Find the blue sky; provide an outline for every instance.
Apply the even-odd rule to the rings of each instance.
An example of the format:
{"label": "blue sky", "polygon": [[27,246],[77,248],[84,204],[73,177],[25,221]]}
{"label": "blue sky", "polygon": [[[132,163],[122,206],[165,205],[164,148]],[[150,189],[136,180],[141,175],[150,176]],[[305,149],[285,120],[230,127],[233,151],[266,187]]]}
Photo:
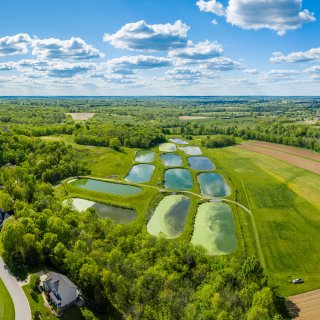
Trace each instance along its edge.
{"label": "blue sky", "polygon": [[320,95],[320,7],[316,0],[126,0],[2,0],[0,6],[1,13],[0,26],[0,95]]}

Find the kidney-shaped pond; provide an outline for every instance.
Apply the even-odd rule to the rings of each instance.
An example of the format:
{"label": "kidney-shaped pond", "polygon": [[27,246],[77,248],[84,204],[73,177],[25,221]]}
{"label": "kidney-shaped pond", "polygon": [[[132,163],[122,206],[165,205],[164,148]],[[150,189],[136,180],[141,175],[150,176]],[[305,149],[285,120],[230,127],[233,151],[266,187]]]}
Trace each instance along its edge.
{"label": "kidney-shaped pond", "polygon": [[201,192],[204,195],[215,197],[224,197],[230,195],[230,189],[221,175],[216,173],[201,173],[203,174],[199,174],[197,178],[200,186]]}
{"label": "kidney-shaped pond", "polygon": [[180,150],[184,151],[187,155],[202,155],[202,152],[200,148],[199,147],[187,146],[185,147],[179,147],[179,151]]}
{"label": "kidney-shaped pond", "polygon": [[146,163],[150,163],[154,161],[154,152],[150,151],[138,151],[136,154],[135,161],[137,162]]}
{"label": "kidney-shaped pond", "polygon": [[159,150],[162,152],[173,152],[177,150],[176,145],[172,143],[163,143],[159,145]]}
{"label": "kidney-shaped pond", "polygon": [[191,168],[195,170],[200,170],[204,171],[209,170],[214,170],[215,168],[214,164],[206,157],[189,157],[188,160],[188,162]]}
{"label": "kidney-shaped pond", "polygon": [[131,182],[140,183],[148,182],[151,178],[152,175],[155,168],[155,166],[148,164],[137,164],[139,165],[134,165],[129,173],[125,179],[126,180]]}
{"label": "kidney-shaped pond", "polygon": [[162,153],[161,158],[165,166],[172,167],[177,167],[182,166],[182,160],[180,156],[176,154],[163,154]]}
{"label": "kidney-shaped pond", "polygon": [[94,209],[99,217],[104,219],[109,218],[117,223],[121,224],[125,224],[129,223],[135,219],[137,215],[136,211],[132,209],[128,209],[114,206],[110,205],[107,205],[91,201],[79,198],[72,198],[72,202],[75,209],[82,212],[90,208]]}
{"label": "kidney-shaped pond", "polygon": [[102,181],[91,179],[80,178],[80,179],[73,180],[69,182],[72,186],[91,191],[101,192],[110,194],[114,195],[125,196],[137,195],[143,191],[143,189],[139,187],[123,184],[114,183],[110,182]]}
{"label": "kidney-shaped pond", "polygon": [[162,233],[168,238],[172,239],[177,237],[183,233],[186,221],[190,206],[190,198],[186,196],[180,195],[171,195],[163,198],[157,207],[148,224],[147,229],[150,234],[157,236]]}
{"label": "kidney-shaped pond", "polygon": [[169,139],[169,141],[174,142],[172,143],[183,145],[187,145],[188,143],[188,142],[178,138],[171,138],[173,139]]}
{"label": "kidney-shaped pond", "polygon": [[192,178],[190,172],[186,169],[170,169],[165,171],[165,187],[169,189],[178,190],[185,190],[190,189],[193,187],[193,183]]}
{"label": "kidney-shaped pond", "polygon": [[195,245],[202,245],[206,250],[209,255],[220,255],[233,253],[237,247],[237,239],[235,231],[231,207],[227,204],[223,203],[205,203],[199,206],[196,217],[194,227],[194,231],[190,242]]}

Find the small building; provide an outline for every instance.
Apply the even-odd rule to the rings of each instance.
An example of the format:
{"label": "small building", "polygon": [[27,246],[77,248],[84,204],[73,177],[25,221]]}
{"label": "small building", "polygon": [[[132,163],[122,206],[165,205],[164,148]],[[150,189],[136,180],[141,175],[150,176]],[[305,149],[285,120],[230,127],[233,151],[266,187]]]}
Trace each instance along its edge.
{"label": "small building", "polygon": [[62,309],[76,303],[80,296],[80,292],[76,285],[64,275],[54,272],[50,272],[41,276],[40,279],[41,280],[40,285],[44,290],[46,294],[49,301],[57,308]]}
{"label": "small building", "polygon": [[4,209],[0,208],[0,231],[4,223],[13,213],[12,211],[5,211]]}

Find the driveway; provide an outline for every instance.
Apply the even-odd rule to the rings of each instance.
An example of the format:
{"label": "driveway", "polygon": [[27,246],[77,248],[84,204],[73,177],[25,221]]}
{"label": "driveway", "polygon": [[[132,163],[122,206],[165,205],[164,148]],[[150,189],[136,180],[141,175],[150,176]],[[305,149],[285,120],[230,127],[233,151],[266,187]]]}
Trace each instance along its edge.
{"label": "driveway", "polygon": [[15,320],[31,320],[31,312],[29,304],[24,292],[15,277],[10,274],[4,267],[4,261],[0,256],[0,276],[10,295],[13,301],[15,312]]}

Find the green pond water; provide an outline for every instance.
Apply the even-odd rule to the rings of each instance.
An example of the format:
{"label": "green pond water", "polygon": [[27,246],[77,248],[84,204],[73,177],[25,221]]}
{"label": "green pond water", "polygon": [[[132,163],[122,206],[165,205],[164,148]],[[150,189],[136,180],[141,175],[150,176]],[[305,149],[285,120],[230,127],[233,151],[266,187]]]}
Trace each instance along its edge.
{"label": "green pond water", "polygon": [[129,173],[125,179],[126,180],[131,182],[140,183],[148,182],[150,180],[155,168],[155,166],[148,164],[137,164],[139,165],[134,165]]}
{"label": "green pond water", "polygon": [[159,236],[159,233],[163,233],[167,238],[172,239],[177,237],[183,233],[186,221],[190,206],[190,198],[186,196],[180,195],[171,195],[163,198],[157,207],[148,224],[147,229],[149,233],[155,236]]}
{"label": "green pond water", "polygon": [[185,147],[179,147],[179,151],[180,150],[184,151],[187,155],[202,155],[202,152],[200,148],[198,147],[187,146]]}
{"label": "green pond water", "polygon": [[164,165],[170,167],[177,167],[182,166],[182,160],[180,156],[176,154],[162,154],[161,157],[162,160]]}
{"label": "green pond water", "polygon": [[69,182],[70,184],[71,185],[85,190],[101,192],[116,195],[122,196],[126,196],[135,195],[140,193],[144,190],[139,187],[122,184],[108,182],[91,179],[80,178]]}
{"label": "green pond water", "polygon": [[159,145],[159,150],[162,152],[173,152],[177,150],[177,148],[175,144],[173,143],[163,143]]}
{"label": "green pond water", "polygon": [[192,178],[190,172],[186,169],[170,169],[165,171],[165,184],[164,184],[166,188],[176,190],[187,190],[192,188],[193,187],[193,183]]}
{"label": "green pond water", "polygon": [[221,175],[216,173],[202,173],[197,176],[198,181],[200,186],[201,192],[204,195],[215,197],[224,197],[230,195],[230,189]]}
{"label": "green pond water", "polygon": [[197,170],[204,170],[202,171],[210,170],[214,170],[215,168],[214,164],[206,157],[189,157],[188,160],[189,165],[192,169]]}
{"label": "green pond water", "polygon": [[150,163],[154,161],[154,152],[150,151],[138,151],[136,154],[135,161],[137,162],[146,163]]}
{"label": "green pond water", "polygon": [[169,141],[173,142],[173,143],[182,145],[186,145],[189,143],[186,141],[182,140],[178,138],[171,138],[173,139],[169,139]]}
{"label": "green pond water", "polygon": [[205,203],[199,206],[195,220],[194,231],[190,242],[195,245],[202,245],[206,250],[209,255],[224,255],[233,253],[237,247],[237,240],[231,207],[227,204],[223,203],[214,203]]}
{"label": "green pond water", "polygon": [[72,203],[75,209],[82,212],[90,208],[94,209],[99,217],[104,219],[109,218],[117,223],[122,224],[128,224],[136,218],[137,214],[135,210],[118,207],[110,205],[107,205],[87,200],[79,198],[72,198]]}

